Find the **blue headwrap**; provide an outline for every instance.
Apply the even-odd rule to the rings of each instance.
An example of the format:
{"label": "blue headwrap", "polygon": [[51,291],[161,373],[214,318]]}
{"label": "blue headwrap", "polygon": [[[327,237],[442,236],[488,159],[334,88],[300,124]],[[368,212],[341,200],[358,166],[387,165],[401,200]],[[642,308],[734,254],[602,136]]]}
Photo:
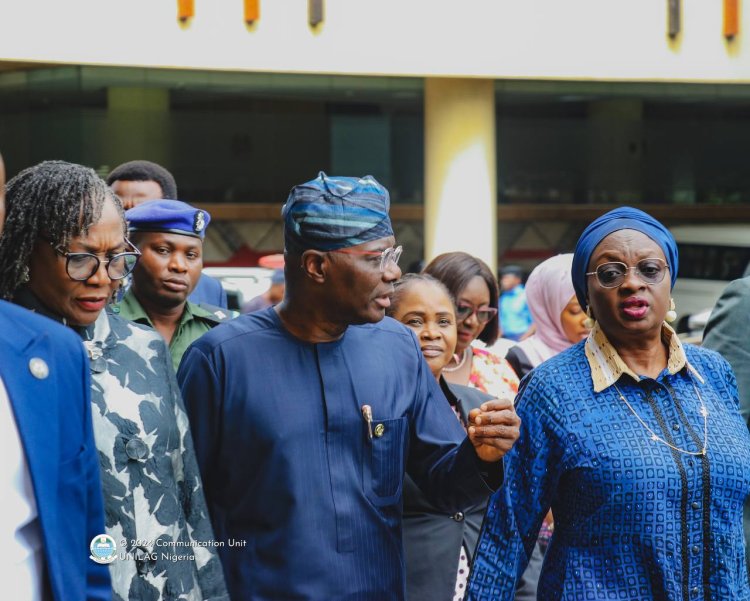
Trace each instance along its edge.
{"label": "blue headwrap", "polygon": [[371,176],[361,178],[347,177],[330,177],[321,171],[316,179],[294,187],[282,209],[284,224],[285,243],[288,248],[299,250],[313,249],[327,251],[355,246],[373,240],[393,236],[393,231],[388,213],[390,202],[388,191]]}
{"label": "blue headwrap", "polygon": [[576,245],[572,266],[572,278],[576,296],[581,307],[585,310],[587,306],[588,279],[586,275],[591,257],[595,249],[604,238],[613,232],[625,229],[630,229],[638,231],[646,235],[659,245],[663,252],[668,264],[672,288],[675,283],[678,271],[678,250],[674,238],[667,228],[658,221],[643,211],[629,207],[621,207],[611,211],[596,219],[583,231]]}

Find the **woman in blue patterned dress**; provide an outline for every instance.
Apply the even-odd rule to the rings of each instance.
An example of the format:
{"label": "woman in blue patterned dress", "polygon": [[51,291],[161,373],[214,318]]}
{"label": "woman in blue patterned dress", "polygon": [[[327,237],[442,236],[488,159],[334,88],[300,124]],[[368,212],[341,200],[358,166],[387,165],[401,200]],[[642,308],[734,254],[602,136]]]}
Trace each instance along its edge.
{"label": "woman in blue patterned dress", "polygon": [[506,457],[506,484],[491,500],[471,573],[469,598],[475,601],[512,599],[516,579],[522,573],[546,512],[552,507],[556,527],[539,580],[538,601],[629,600],[718,601],[750,601],[742,524],[742,504],[750,489],[750,435],[738,412],[738,394],[734,375],[725,360],[712,351],[682,344],[665,320],[674,317],[670,294],[679,269],[676,245],[668,229],[644,212],[623,206],[600,217],[584,231],[576,246],[572,275],[577,298],[594,323],[588,338],[539,366],[523,381],[516,404],[522,423],[520,440]]}
{"label": "woman in blue patterned dress", "polygon": [[126,239],[126,227],[121,202],[91,168],[55,160],[22,171],[7,184],[7,224],[0,242],[0,296],[69,326],[81,336],[90,358],[93,431],[99,458],[104,500],[106,533],[116,540],[118,557],[109,564],[114,601],[225,601],[228,597],[214,541],[187,418],[165,341],[155,332],[104,310],[116,286],[133,268],[139,254]]}

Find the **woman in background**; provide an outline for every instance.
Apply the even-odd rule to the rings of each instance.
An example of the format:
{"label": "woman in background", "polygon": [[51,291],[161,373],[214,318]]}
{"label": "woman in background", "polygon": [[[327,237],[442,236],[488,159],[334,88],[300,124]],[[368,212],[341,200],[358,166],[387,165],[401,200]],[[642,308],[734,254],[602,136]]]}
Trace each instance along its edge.
{"label": "woman in background", "polygon": [[[407,601],[460,601],[464,596],[470,563],[486,508],[486,502],[455,513],[447,513],[436,508],[428,502],[416,484],[407,476],[404,483],[403,537],[405,550]],[[414,331],[425,359],[461,424],[466,428],[470,411],[493,397],[473,388],[448,383],[441,376],[442,369],[453,357],[457,335],[454,303],[446,287],[433,277],[423,274],[408,274],[396,283],[388,314]]]}
{"label": "woman in background", "polygon": [[581,308],[576,298],[571,276],[573,253],[556,255],[540,263],[531,273],[526,284],[526,298],[536,329],[534,334],[519,343],[508,351],[506,358],[518,377],[522,378],[536,366],[583,339],[588,335],[589,329],[586,325],[586,314]]}
{"label": "woman in background", "polygon": [[489,347],[498,339],[499,325],[497,306],[499,294],[498,285],[489,267],[481,260],[463,252],[453,252],[439,255],[425,267],[424,272],[441,281],[456,301],[457,333],[456,355],[442,373],[448,382],[476,388],[494,397],[514,397],[518,389],[518,379],[508,362],[487,350],[473,347],[472,343],[478,339]]}

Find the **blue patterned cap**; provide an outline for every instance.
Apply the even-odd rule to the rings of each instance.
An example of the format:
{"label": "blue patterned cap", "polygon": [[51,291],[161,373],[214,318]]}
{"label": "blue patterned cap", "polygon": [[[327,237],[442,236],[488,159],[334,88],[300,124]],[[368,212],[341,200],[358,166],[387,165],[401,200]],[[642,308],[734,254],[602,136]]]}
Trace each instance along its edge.
{"label": "blue patterned cap", "polygon": [[354,246],[394,235],[388,212],[390,203],[388,191],[373,177],[368,175],[361,178],[349,177],[330,177],[321,171],[316,179],[294,187],[282,209],[285,227],[285,241],[287,248],[298,250],[312,249],[326,251]]}
{"label": "blue patterned cap", "polygon": [[209,213],[178,200],[159,199],[142,203],[126,211],[125,215],[130,232],[167,232],[197,237],[203,239],[211,218]]}

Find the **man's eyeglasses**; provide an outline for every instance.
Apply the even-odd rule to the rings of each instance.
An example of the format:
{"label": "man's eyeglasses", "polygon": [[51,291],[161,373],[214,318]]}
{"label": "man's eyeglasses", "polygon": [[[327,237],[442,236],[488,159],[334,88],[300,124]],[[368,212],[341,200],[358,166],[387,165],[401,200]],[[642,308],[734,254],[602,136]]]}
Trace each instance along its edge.
{"label": "man's eyeglasses", "polygon": [[105,263],[108,276],[111,280],[119,280],[124,278],[132,272],[142,254],[129,240],[124,239],[133,250],[116,254],[105,260],[100,259],[96,254],[81,252],[68,252],[50,242],[55,252],[66,259],[66,272],[71,279],[77,281],[85,281],[91,278],[99,269],[101,263]]}
{"label": "man's eyeglasses", "polygon": [[355,250],[348,248],[338,249],[330,252],[339,252],[347,254],[353,254],[373,256],[380,256],[380,271],[384,272],[390,264],[397,265],[401,256],[404,247],[400,246],[394,247],[390,247],[382,251],[373,251]]}
{"label": "man's eyeglasses", "polygon": [[495,308],[487,306],[474,307],[471,305],[463,303],[458,303],[456,311],[457,317],[459,321],[463,321],[467,319],[472,315],[476,315],[477,320],[481,323],[487,323],[497,314],[498,310]]}
{"label": "man's eyeglasses", "polygon": [[637,262],[635,266],[629,266],[621,262],[609,262],[598,265],[595,271],[586,273],[587,276],[596,276],[600,285],[605,288],[615,288],[620,286],[624,281],[627,274],[630,270],[635,270],[635,272],[642,281],[647,284],[657,284],[662,282],[669,267],[667,263],[661,259],[657,258],[646,258]]}

